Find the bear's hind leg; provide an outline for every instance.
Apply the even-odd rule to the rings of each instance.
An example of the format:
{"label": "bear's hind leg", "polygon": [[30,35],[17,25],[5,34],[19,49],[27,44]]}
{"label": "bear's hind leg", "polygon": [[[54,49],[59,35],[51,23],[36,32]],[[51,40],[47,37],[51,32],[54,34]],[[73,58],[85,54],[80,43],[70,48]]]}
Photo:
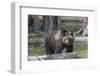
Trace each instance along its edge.
{"label": "bear's hind leg", "polygon": [[46,55],[49,55],[54,54],[54,50],[50,48],[46,48]]}

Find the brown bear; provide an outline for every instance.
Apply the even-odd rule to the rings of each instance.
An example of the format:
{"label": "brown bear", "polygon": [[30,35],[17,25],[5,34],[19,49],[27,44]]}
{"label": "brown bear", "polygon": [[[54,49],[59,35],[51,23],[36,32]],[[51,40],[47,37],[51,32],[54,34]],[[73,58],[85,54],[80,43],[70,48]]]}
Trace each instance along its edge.
{"label": "brown bear", "polygon": [[62,53],[63,49],[66,48],[66,52],[69,53],[69,52],[73,52],[73,44],[74,40],[73,33],[70,32],[66,30],[62,30],[64,31],[54,31],[51,33],[49,33],[45,39],[45,43],[46,53],[48,55],[54,54],[58,54]]}

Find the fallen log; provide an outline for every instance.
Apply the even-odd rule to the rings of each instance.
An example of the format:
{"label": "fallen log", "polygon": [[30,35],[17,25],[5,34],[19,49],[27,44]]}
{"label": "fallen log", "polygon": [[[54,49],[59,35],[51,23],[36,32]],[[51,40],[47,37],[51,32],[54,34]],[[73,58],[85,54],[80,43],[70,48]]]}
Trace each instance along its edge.
{"label": "fallen log", "polygon": [[67,53],[55,54],[49,55],[37,56],[29,56],[28,59],[30,61],[36,61],[39,60],[37,61],[48,60],[54,60],[67,59],[79,59],[81,57],[74,52],[71,53]]}
{"label": "fallen log", "polygon": [[88,41],[88,37],[75,37],[75,40],[73,40],[77,42],[78,41],[82,42],[87,41]]}

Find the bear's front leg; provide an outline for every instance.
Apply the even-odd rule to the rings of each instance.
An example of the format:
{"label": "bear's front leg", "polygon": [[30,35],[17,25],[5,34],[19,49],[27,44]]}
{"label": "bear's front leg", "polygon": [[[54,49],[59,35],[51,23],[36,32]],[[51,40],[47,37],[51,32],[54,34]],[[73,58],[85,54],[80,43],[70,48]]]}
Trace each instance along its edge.
{"label": "bear's front leg", "polygon": [[67,46],[67,51],[66,52],[68,53],[73,52],[73,44],[69,45],[71,46]]}

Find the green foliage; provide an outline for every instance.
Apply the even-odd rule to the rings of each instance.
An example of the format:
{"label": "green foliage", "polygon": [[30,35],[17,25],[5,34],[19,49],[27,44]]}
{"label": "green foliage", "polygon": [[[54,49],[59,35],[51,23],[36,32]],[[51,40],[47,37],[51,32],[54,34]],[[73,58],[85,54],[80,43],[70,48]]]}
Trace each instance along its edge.
{"label": "green foliage", "polygon": [[82,21],[80,20],[71,20],[65,19],[60,21],[62,21],[62,23],[82,23]]}

